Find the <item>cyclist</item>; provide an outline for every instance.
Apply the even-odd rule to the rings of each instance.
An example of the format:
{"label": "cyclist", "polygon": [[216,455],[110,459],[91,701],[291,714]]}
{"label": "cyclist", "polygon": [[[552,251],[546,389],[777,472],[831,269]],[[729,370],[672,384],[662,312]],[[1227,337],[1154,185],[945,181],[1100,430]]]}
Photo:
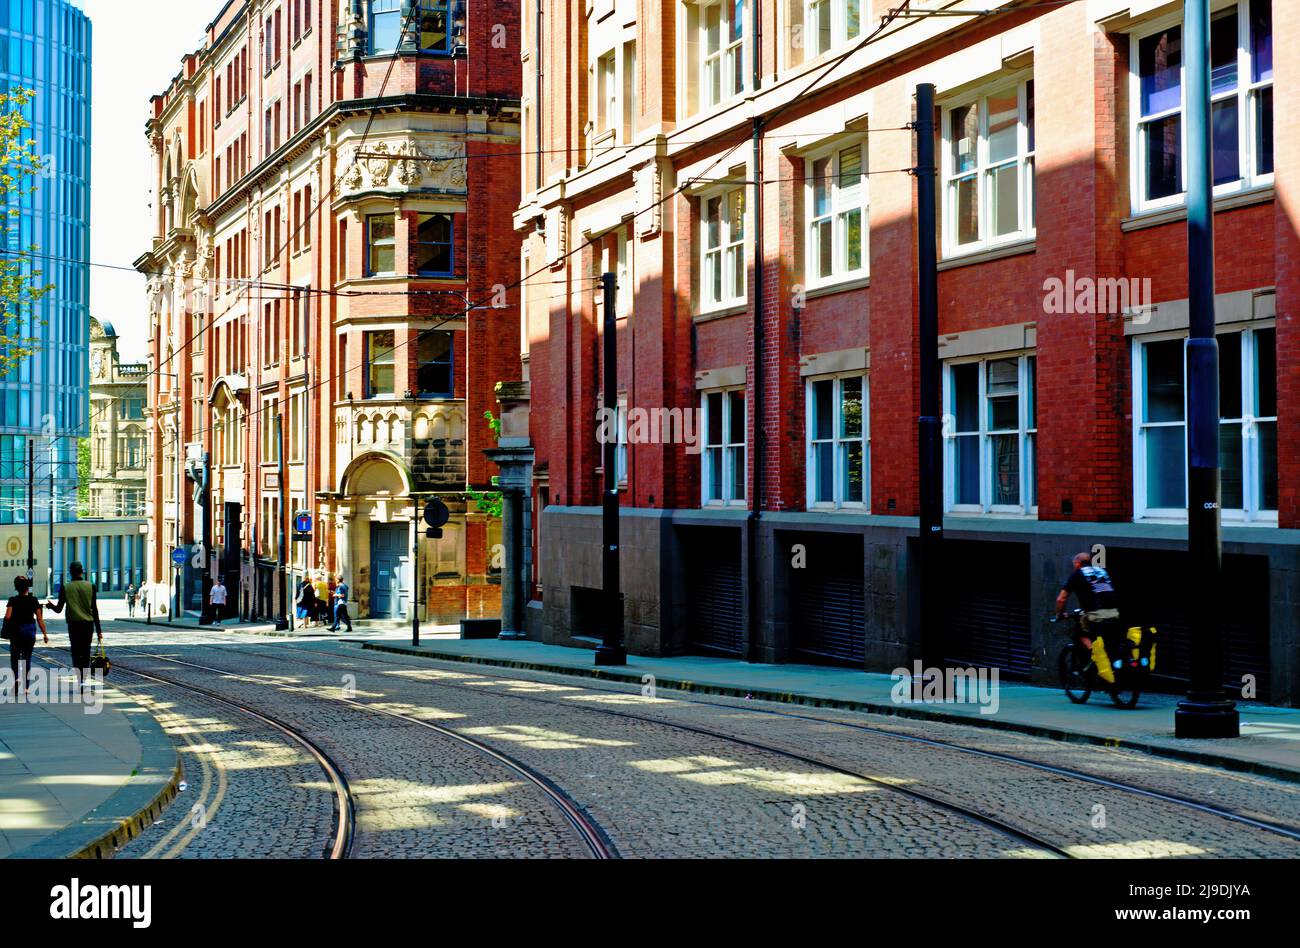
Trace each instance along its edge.
{"label": "cyclist", "polygon": [[1071,592],[1075,595],[1084,614],[1082,626],[1085,634],[1081,641],[1083,647],[1090,649],[1100,677],[1108,683],[1113,683],[1114,677],[1104,646],[1104,639],[1099,636],[1095,643],[1088,633],[1101,633],[1103,625],[1113,625],[1119,617],[1118,603],[1119,598],[1108,572],[1102,567],[1093,565],[1090,553],[1082,552],[1072,558],[1073,571],[1062,587],[1056,600],[1057,613],[1062,616]]}

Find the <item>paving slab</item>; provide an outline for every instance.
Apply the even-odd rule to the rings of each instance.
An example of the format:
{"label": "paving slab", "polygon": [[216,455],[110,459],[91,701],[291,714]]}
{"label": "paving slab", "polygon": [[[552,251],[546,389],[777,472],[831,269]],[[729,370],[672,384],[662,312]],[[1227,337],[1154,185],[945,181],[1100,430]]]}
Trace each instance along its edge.
{"label": "paving slab", "polygon": [[[180,765],[176,748],[148,711],[111,685],[105,687],[101,709],[92,714],[93,704],[0,702],[0,858],[70,858],[109,854],[116,843],[136,834],[141,823],[157,813],[174,792]],[[7,653],[0,660],[7,665]]]}
{"label": "paving slab", "polygon": [[896,680],[893,676],[835,667],[790,664],[768,665],[704,656],[661,658],[630,656],[625,667],[594,667],[592,650],[525,641],[463,640],[439,636],[416,647],[389,639],[349,637],[344,640],[368,648],[471,663],[545,671],[638,683],[651,674],[657,686],[706,693],[933,719],[1010,730],[1055,739],[1124,747],[1159,755],[1300,782],[1300,710],[1240,701],[1241,735],[1238,739],[1194,740],[1174,738],[1174,710],[1179,699],[1169,695],[1144,695],[1135,709],[1113,708],[1107,696],[1094,694],[1089,705],[1072,705],[1060,689],[1013,683],[998,683],[996,709],[993,704],[895,701]]}

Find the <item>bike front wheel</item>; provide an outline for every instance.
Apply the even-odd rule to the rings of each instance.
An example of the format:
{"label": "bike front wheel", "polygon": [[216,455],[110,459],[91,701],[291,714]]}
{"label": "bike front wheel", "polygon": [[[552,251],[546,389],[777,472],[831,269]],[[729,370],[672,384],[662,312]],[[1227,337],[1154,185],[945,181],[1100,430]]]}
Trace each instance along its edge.
{"label": "bike front wheel", "polygon": [[1090,657],[1080,648],[1074,645],[1067,645],[1061,652],[1059,658],[1059,669],[1062,685],[1066,695],[1072,703],[1080,704],[1088,702],[1092,688],[1091,677],[1089,673]]}

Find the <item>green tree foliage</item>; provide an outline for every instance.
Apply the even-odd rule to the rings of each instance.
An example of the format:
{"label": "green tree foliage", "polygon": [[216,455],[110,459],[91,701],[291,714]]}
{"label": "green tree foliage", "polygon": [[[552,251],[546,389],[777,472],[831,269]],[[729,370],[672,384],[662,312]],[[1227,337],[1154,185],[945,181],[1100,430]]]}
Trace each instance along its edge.
{"label": "green tree foliage", "polygon": [[[469,489],[465,492],[469,499],[475,502],[476,511],[498,518],[502,516],[503,504],[503,495],[500,491],[484,492]],[[499,440],[501,433],[501,421],[494,416],[493,412],[487,411],[484,416],[495,439]],[[499,482],[498,477],[492,477],[492,486],[497,486]]]}
{"label": "green tree foliage", "polygon": [[[0,215],[0,247],[7,238],[10,227],[18,227],[19,206],[25,196],[34,192],[38,186],[32,180],[45,172],[45,164],[33,150],[37,142],[25,136],[31,125],[24,112],[34,95],[31,90],[19,88],[0,96],[0,206],[5,209]],[[12,254],[0,254],[0,377],[6,375],[35,351],[40,341],[35,336],[34,305],[53,288],[41,282],[42,272],[32,267],[31,259]],[[33,253],[38,249],[33,246],[27,250]]]}
{"label": "green tree foliage", "polygon": [[89,438],[80,438],[77,444],[77,461],[78,481],[77,496],[78,516],[82,518],[89,518],[89,493],[91,474],[91,447]]}

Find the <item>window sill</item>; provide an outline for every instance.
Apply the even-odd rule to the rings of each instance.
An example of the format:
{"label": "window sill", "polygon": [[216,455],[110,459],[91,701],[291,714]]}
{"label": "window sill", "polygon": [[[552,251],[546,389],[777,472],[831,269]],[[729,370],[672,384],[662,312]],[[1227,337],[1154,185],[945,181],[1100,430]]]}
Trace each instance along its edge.
{"label": "window sill", "polygon": [[825,283],[807,287],[804,294],[805,299],[814,299],[844,292],[849,292],[870,287],[870,275],[865,276],[849,277],[837,281]]}
{"label": "window sill", "polygon": [[1018,255],[1036,252],[1036,238],[1028,238],[972,252],[946,257],[939,262],[937,268],[940,272],[965,266],[993,261]]}
{"label": "window sill", "polygon": [[748,311],[749,307],[747,300],[725,307],[699,312],[692,317],[696,323],[706,322],[742,314]]}
{"label": "window sill", "polygon": [[[1186,220],[1187,210],[1185,202],[1175,206],[1151,211],[1139,212],[1121,221],[1121,230],[1126,233],[1143,229]],[[1213,209],[1214,213],[1271,201],[1275,199],[1275,186],[1270,184],[1239,191],[1214,198]]]}
{"label": "window sill", "polygon": [[823,503],[811,503],[807,505],[807,511],[811,513],[842,514],[861,515],[870,513],[868,506],[864,504],[845,503],[838,505]]}
{"label": "window sill", "polygon": [[728,501],[703,501],[700,508],[702,510],[743,510],[748,508],[748,501],[743,499]]}

